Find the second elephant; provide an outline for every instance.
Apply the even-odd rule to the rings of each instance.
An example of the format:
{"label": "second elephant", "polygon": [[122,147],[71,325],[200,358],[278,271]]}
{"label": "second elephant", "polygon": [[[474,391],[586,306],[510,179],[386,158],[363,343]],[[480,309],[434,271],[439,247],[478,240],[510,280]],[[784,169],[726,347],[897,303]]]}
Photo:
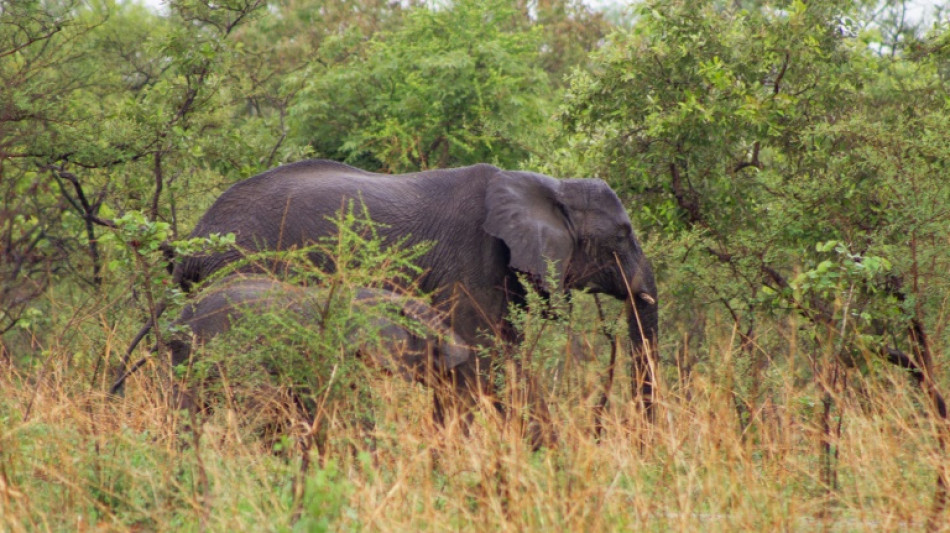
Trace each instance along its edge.
{"label": "second elephant", "polygon": [[[427,382],[431,371],[440,374],[467,362],[474,356],[472,350],[443,325],[440,314],[420,300],[389,291],[363,288],[356,291],[352,303],[356,313],[364,312],[364,321],[359,324],[345,323],[346,352],[362,358],[368,363],[383,368],[408,380]],[[326,289],[301,286],[276,280],[265,276],[239,276],[235,275],[214,284],[201,293],[195,301],[187,305],[172,327],[178,331],[168,342],[172,352],[172,366],[187,363],[192,356],[194,345],[204,344],[216,336],[227,332],[251,315],[259,315],[272,311],[285,313],[313,332],[321,330],[327,296]]]}

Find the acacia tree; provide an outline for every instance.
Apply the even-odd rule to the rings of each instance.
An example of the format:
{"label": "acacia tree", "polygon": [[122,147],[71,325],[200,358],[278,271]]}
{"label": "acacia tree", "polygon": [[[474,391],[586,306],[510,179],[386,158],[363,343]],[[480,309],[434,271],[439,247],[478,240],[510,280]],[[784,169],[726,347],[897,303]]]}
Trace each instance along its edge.
{"label": "acacia tree", "polygon": [[[929,394],[934,414],[947,418],[935,366],[950,345],[946,327],[950,226],[948,171],[950,111],[946,105],[947,79],[935,54],[882,54],[877,32],[862,24],[850,1],[782,2],[741,9],[727,2],[660,0],[644,4],[631,31],[613,35],[589,73],[576,76],[563,118],[575,146],[587,153],[586,169],[603,176],[635,203],[634,215],[646,232],[665,243],[655,245],[659,272],[666,278],[668,327],[700,342],[707,313],[718,308],[733,320],[751,373],[748,390],[736,390],[738,417],[747,424],[766,391],[758,386],[769,363],[796,366],[788,349],[803,323],[808,325],[804,365],[823,394],[824,420],[828,423],[833,389],[840,386],[838,363],[868,367],[867,353],[907,368]],[[941,473],[937,510],[941,508],[947,482]],[[828,486],[836,485],[829,468]]]}
{"label": "acacia tree", "polygon": [[[885,62],[861,39],[849,37],[842,25],[847,3],[792,3],[784,10],[733,11],[716,3],[657,2],[645,8],[634,31],[614,37],[614,42],[601,55],[598,75],[576,77],[565,119],[566,126],[593,139],[590,166],[630,197],[637,197],[643,206],[633,211],[647,230],[679,242],[685,263],[677,269],[704,272],[696,284],[685,281],[684,295],[719,301],[747,332],[757,313],[788,305],[802,313],[820,313],[834,324],[834,294],[824,295],[795,271],[835,262],[835,269],[851,260],[881,274],[859,282],[868,305],[877,305],[874,318],[893,318],[898,325],[911,311],[901,306],[897,315],[886,314],[883,308],[896,303],[898,287],[921,286],[906,276],[936,274],[946,259],[935,245],[927,269],[907,261],[912,256],[906,236],[926,226],[928,239],[939,240],[945,215],[939,207],[948,192],[941,178],[942,156],[949,148],[936,133],[947,118],[941,97],[946,85],[934,60]],[[934,276],[914,299],[933,309],[942,281]],[[880,269],[868,266],[865,256],[887,261]],[[876,330],[860,319],[850,326],[869,332]],[[916,343],[905,337],[899,344],[908,351]],[[845,252],[836,252],[829,240],[844,244]]]}
{"label": "acacia tree", "polygon": [[477,2],[462,0],[438,9],[416,8],[407,13],[403,25],[374,34],[366,44],[340,62],[327,67],[315,65],[308,75],[308,81],[292,111],[294,142],[309,144],[318,156],[351,162],[370,170],[403,171],[486,162],[512,167],[532,152],[534,139],[543,128],[551,83],[539,63],[537,30],[522,31],[519,13],[508,1]]}
{"label": "acacia tree", "polygon": [[[4,105],[0,125],[0,185],[4,206],[1,230],[4,236],[0,332],[10,330],[22,317],[21,311],[41,294],[51,280],[68,273],[97,287],[103,283],[106,256],[101,239],[104,229],[115,225],[114,218],[130,210],[145,213],[152,220],[168,220],[174,237],[179,213],[177,199],[181,186],[209,177],[212,187],[222,181],[211,171],[240,166],[263,150],[229,124],[233,99],[220,81],[233,56],[231,34],[263,6],[263,0],[219,2],[183,1],[170,3],[171,15],[161,16],[133,3],[59,1],[5,3],[0,18],[0,72]],[[185,208],[200,209],[200,201]],[[226,127],[230,136],[216,134]]]}
{"label": "acacia tree", "polygon": [[391,3],[385,0],[335,1],[313,0],[281,0],[268,3],[268,15],[260,17],[235,32],[237,47],[231,68],[226,70],[226,84],[243,106],[239,122],[243,123],[242,134],[272,145],[265,160],[241,169],[245,175],[290,160],[303,158],[308,148],[289,139],[294,104],[311,76],[320,75],[322,70],[345,62],[363,46],[366,39],[380,31],[398,26],[405,11],[418,2]]}
{"label": "acacia tree", "polygon": [[80,58],[74,44],[94,26],[74,20],[73,14],[78,2],[46,3],[35,0],[4,5],[0,15],[0,203],[0,335],[10,330],[21,320],[29,304],[46,289],[54,275],[70,266],[68,260],[75,243],[60,236],[58,230],[64,223],[64,214],[70,208],[32,160],[42,151],[48,129],[66,114],[69,94],[85,84],[85,77],[68,67]]}
{"label": "acacia tree", "polygon": [[516,0],[516,5],[524,20],[523,24],[525,29],[537,26],[540,34],[538,52],[541,66],[549,75],[553,84],[559,87],[567,83],[572,70],[576,68],[585,69],[590,65],[587,60],[590,53],[599,48],[612,26],[604,10],[592,8],[588,3],[577,0]]}

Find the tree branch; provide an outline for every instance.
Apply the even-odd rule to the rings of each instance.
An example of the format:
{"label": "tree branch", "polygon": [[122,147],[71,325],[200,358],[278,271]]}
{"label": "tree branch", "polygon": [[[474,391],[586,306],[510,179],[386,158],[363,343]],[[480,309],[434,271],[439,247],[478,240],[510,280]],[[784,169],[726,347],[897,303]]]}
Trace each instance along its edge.
{"label": "tree branch", "polygon": [[678,167],[675,163],[670,163],[669,168],[671,176],[671,190],[678,204],[688,214],[688,222],[693,225],[697,225],[702,223],[703,219],[700,206],[695,197],[695,193],[692,189],[688,190],[684,186]]}
{"label": "tree branch", "polygon": [[[102,282],[101,271],[101,257],[98,247],[98,243],[94,228],[94,224],[110,227],[115,227],[115,223],[110,220],[103,219],[96,214],[103,198],[98,198],[95,206],[90,203],[77,176],[61,167],[48,167],[57,180],[64,197],[77,210],[84,220],[90,257],[93,263],[93,285],[100,286]],[[61,180],[68,180],[72,185],[76,196],[74,200],[67,192]]]}
{"label": "tree branch", "polygon": [[750,161],[743,161],[738,163],[733,169],[733,173],[737,173],[745,168],[754,167],[758,169],[762,169],[762,165],[759,159],[760,145],[760,141],[755,141],[753,145],[753,151],[752,156]]}
{"label": "tree branch", "polygon": [[790,61],[790,53],[786,51],[783,63],[780,70],[773,83],[773,95],[778,95],[781,89],[781,83],[789,65]]}
{"label": "tree branch", "polygon": [[163,186],[162,151],[157,151],[154,155],[154,164],[153,169],[155,188],[152,198],[150,214],[152,221],[158,220],[159,202]]}

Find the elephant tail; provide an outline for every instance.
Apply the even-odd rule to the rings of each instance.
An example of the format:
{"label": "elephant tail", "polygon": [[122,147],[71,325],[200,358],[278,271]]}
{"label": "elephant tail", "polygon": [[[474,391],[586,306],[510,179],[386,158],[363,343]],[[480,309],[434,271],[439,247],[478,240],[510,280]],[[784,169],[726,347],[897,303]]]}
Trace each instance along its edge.
{"label": "elephant tail", "polygon": [[175,249],[167,239],[159,245],[159,249],[162,253],[166,264],[165,269],[170,274],[174,273],[176,254]]}
{"label": "elephant tail", "polygon": [[201,279],[201,265],[194,257],[186,256],[173,263],[172,278],[173,285],[180,286],[183,291],[187,293],[191,292],[192,287]]}

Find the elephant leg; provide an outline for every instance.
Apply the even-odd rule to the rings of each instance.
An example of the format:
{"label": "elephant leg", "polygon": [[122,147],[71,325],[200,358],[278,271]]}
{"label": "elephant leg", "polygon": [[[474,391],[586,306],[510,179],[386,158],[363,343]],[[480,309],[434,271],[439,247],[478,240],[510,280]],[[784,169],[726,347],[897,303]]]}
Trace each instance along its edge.
{"label": "elephant leg", "polygon": [[444,430],[457,423],[465,435],[469,435],[469,429],[474,419],[474,410],[480,395],[477,374],[469,370],[466,365],[434,376],[430,381],[430,385],[433,391],[433,420],[436,425]]}
{"label": "elephant leg", "polygon": [[430,381],[433,392],[433,420],[438,427],[448,428],[456,421],[467,436],[474,417],[474,411],[480,399],[487,398],[503,422],[507,424],[520,424],[519,433],[526,437],[534,450],[555,444],[557,440],[548,406],[543,397],[542,389],[538,381],[517,363],[508,369],[510,387],[506,394],[501,394],[495,389],[490,372],[480,372],[476,365],[463,365],[445,374],[438,375]]}
{"label": "elephant leg", "polygon": [[654,369],[647,351],[634,349],[632,352],[631,377],[631,388],[632,396],[640,406],[647,420],[651,423],[655,421],[654,394],[654,386],[655,380]]}
{"label": "elephant leg", "polygon": [[551,447],[557,443],[558,438],[551,415],[550,409],[541,392],[541,388],[536,379],[530,377],[526,378],[527,395],[527,407],[530,411],[529,420],[526,430],[526,435],[534,451],[546,446]]}
{"label": "elephant leg", "polygon": [[167,368],[166,377],[166,385],[169,391],[169,404],[172,409],[179,410],[191,410],[199,407],[198,400],[195,396],[196,392],[191,386],[184,385],[176,375],[175,368],[179,365],[188,364],[190,372],[193,339],[176,337],[169,340],[167,344],[171,354],[164,362]]}
{"label": "elephant leg", "polygon": [[538,379],[520,364],[515,364],[513,370],[512,394],[517,396],[511,398],[511,405],[506,417],[507,421],[522,424],[521,431],[522,436],[526,437],[533,450],[538,450],[542,447],[555,445],[558,438],[554,426],[549,406],[544,398],[543,389]]}

